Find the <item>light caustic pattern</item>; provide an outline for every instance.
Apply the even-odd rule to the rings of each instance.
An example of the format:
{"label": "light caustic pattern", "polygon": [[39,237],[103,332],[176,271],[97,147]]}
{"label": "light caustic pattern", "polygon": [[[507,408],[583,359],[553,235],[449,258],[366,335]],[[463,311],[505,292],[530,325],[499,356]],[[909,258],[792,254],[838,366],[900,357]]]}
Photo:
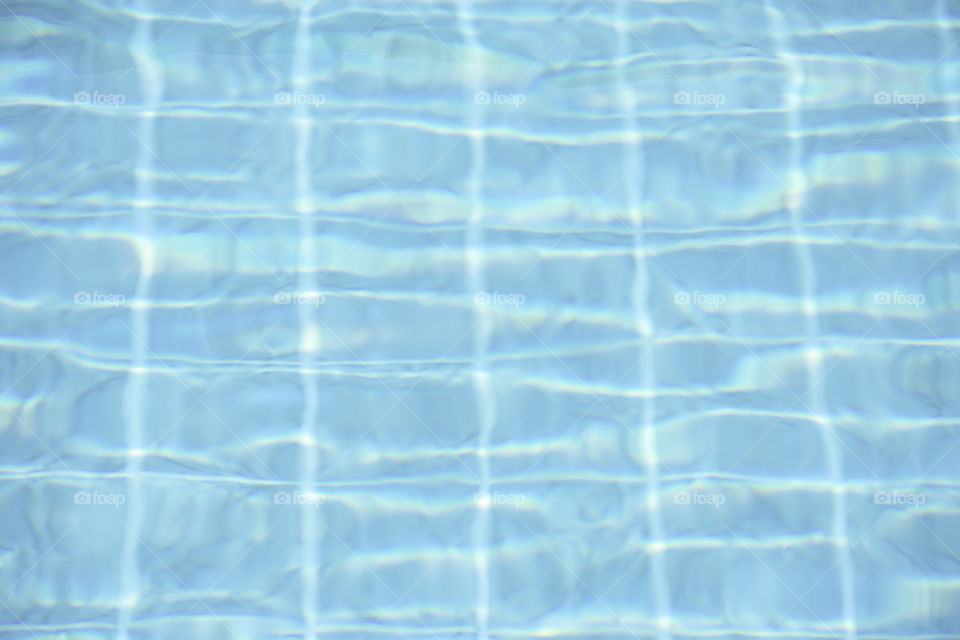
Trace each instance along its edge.
{"label": "light caustic pattern", "polygon": [[52,0],[5,5],[0,15],[5,159],[0,184],[0,637],[27,638],[577,638],[952,639],[960,636],[960,314],[960,133],[957,116],[959,5],[952,0],[923,3],[540,1],[251,2],[142,0],[129,6]]}

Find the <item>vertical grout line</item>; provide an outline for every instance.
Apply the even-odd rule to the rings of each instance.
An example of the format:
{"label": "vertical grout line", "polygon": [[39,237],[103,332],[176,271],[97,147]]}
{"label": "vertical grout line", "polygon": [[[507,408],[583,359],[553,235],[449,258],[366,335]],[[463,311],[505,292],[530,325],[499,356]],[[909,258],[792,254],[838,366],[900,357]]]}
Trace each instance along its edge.
{"label": "vertical grout line", "polygon": [[[487,353],[493,331],[493,321],[487,305],[475,305],[478,327],[474,341],[472,372],[474,395],[477,406],[479,427],[477,455],[480,472],[480,496],[490,496],[490,473],[489,446],[496,415],[495,399],[489,374]],[[468,280],[474,302],[476,294],[484,290],[484,269],[483,188],[485,157],[484,121],[475,100],[469,114],[471,166],[468,182],[470,209],[467,244]],[[478,640],[487,640],[489,633],[490,588],[489,581],[489,552],[492,534],[489,500],[476,500],[477,514],[473,532],[474,560],[477,577],[478,598],[476,620]],[[466,70],[471,98],[485,89],[481,46],[476,35],[472,14],[473,8],[471,0],[458,0],[459,23],[469,54]]]}
{"label": "vertical grout line", "polygon": [[[300,335],[298,350],[301,383],[304,391],[304,408],[300,436],[301,458],[299,483],[301,496],[313,496],[317,465],[317,441],[316,424],[318,413],[318,383],[314,369],[315,353],[319,348],[320,329],[312,314],[316,313],[315,307],[308,304],[298,304]],[[310,175],[310,146],[313,123],[309,104],[292,98],[297,136],[295,164],[296,178],[296,208],[299,219],[300,239],[298,261],[298,293],[316,293],[315,256],[312,189]],[[306,503],[298,505],[301,516],[301,610],[305,631],[304,640],[315,640],[317,624],[318,588],[319,534],[316,518],[320,516],[317,510]],[[309,88],[310,16],[313,0],[303,0],[296,29],[293,83],[295,92],[304,92]]]}
{"label": "vertical grout line", "polygon": [[[936,0],[936,21],[939,27],[938,31],[942,58],[939,63],[942,67],[941,78],[946,94],[941,98],[947,103],[945,121],[950,134],[950,141],[954,151],[954,157],[960,150],[960,133],[958,133],[958,120],[956,106],[956,98],[953,90],[957,86],[952,71],[956,66],[951,64],[948,55],[956,43],[951,43],[949,38],[951,21],[946,5],[946,0]],[[951,222],[956,218],[953,208],[949,207],[944,214],[949,218],[944,222]],[[951,205],[954,200],[948,200]],[[952,191],[956,194],[956,188]]]}
{"label": "vertical grout line", "polygon": [[[155,268],[152,209],[154,202],[154,185],[151,172],[152,156],[156,138],[156,114],[163,91],[162,71],[150,54],[152,35],[151,22],[146,19],[138,19],[129,48],[137,66],[143,102],[137,134],[141,142],[135,171],[136,197],[134,204],[134,214],[140,270],[131,307],[131,370],[125,386],[123,411],[126,428],[128,495],[126,500],[129,510],[121,556],[120,596],[118,600],[117,634],[120,640],[127,640],[140,596],[138,549],[144,516],[142,482],[142,466],[148,350],[150,339],[150,322],[149,318],[151,283]],[[135,12],[139,17],[147,13],[145,3],[139,2]]]}
{"label": "vertical grout line", "polygon": [[651,568],[649,579],[655,602],[657,636],[659,640],[670,640],[672,627],[669,587],[665,562],[666,549],[663,516],[660,501],[660,483],[655,408],[656,382],[653,320],[649,307],[651,295],[650,277],[643,237],[642,195],[639,186],[643,178],[643,165],[637,146],[642,142],[626,77],[625,66],[629,53],[625,23],[629,18],[627,1],[619,0],[616,20],[617,36],[617,52],[616,75],[619,97],[619,105],[626,125],[625,140],[623,147],[623,162],[626,169],[624,180],[627,204],[633,220],[634,236],[633,254],[635,270],[632,292],[633,312],[636,330],[641,337],[640,388],[650,392],[650,397],[644,402],[641,448],[647,481],[646,505],[652,543],[649,553]]}
{"label": "vertical grout line", "polygon": [[787,181],[789,211],[802,283],[808,347],[804,354],[806,373],[814,419],[818,425],[823,447],[826,453],[828,473],[834,487],[832,511],[832,538],[839,554],[843,623],[846,640],[856,640],[856,629],[853,568],[850,561],[846,491],[841,454],[836,442],[837,435],[829,416],[821,379],[823,374],[822,353],[816,295],[817,277],[811,249],[804,230],[799,201],[806,189],[806,177],[802,167],[803,163],[802,112],[803,107],[804,73],[802,63],[790,49],[777,9],[766,0],[775,21],[774,31],[779,57],[784,61],[790,77],[786,111],[790,141],[790,174]]}

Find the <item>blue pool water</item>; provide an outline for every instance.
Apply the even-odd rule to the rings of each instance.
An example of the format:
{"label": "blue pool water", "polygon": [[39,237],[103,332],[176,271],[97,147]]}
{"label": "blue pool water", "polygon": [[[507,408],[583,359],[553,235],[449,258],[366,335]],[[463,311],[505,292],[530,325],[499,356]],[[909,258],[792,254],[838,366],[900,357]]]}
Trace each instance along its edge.
{"label": "blue pool water", "polygon": [[0,638],[129,639],[742,639],[960,639],[960,106],[960,1],[494,1],[8,0],[0,3],[0,497]]}

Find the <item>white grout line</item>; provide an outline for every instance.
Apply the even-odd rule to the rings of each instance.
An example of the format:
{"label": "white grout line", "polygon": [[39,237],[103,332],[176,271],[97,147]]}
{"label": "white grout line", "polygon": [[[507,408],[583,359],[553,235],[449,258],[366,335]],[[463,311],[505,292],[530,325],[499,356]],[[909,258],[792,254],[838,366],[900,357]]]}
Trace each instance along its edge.
{"label": "white grout line", "polygon": [[[161,68],[149,54],[152,37],[151,20],[139,19],[130,46],[131,55],[137,62],[140,88],[145,109],[139,120],[138,138],[141,142],[135,170],[136,197],[134,211],[140,269],[135,292],[135,300],[131,307],[131,339],[132,367],[125,386],[123,411],[126,428],[126,474],[128,478],[128,522],[121,553],[120,591],[118,601],[117,635],[120,640],[127,640],[140,596],[140,584],[138,550],[144,515],[141,468],[144,427],[148,352],[150,341],[149,304],[152,277],[155,269],[152,207],[155,200],[151,164],[156,135],[156,113],[163,91],[163,78]],[[144,0],[138,3],[137,14],[142,16],[149,14]]]}
{"label": "white grout line", "polygon": [[[653,322],[649,307],[651,294],[650,277],[643,236],[642,195],[640,189],[644,168],[643,158],[639,155],[636,141],[640,140],[632,97],[626,77],[625,66],[629,53],[626,24],[630,2],[619,0],[617,10],[617,56],[616,71],[620,108],[625,121],[627,141],[623,144],[623,162],[627,170],[623,181],[629,210],[633,218],[634,238],[633,254],[635,266],[632,296],[635,329],[641,338],[639,372],[639,387],[644,390],[654,390],[656,386]],[[651,535],[654,543],[649,552],[651,567],[649,578],[657,619],[655,623],[659,640],[671,639],[671,610],[665,558],[666,551],[664,523],[660,500],[660,484],[654,396],[643,400],[643,422],[640,445],[647,483],[646,506]]]}
{"label": "white grout line", "polygon": [[811,410],[819,423],[822,444],[826,454],[829,476],[833,485],[832,536],[842,547],[838,549],[841,578],[842,616],[847,640],[854,640],[856,636],[854,577],[849,551],[847,524],[848,518],[841,452],[837,445],[833,422],[829,417],[822,384],[822,354],[816,294],[817,277],[809,242],[804,236],[800,200],[806,191],[806,178],[803,171],[802,104],[804,77],[802,62],[791,50],[777,10],[768,0],[764,0],[777,21],[774,31],[779,56],[789,71],[789,89],[786,93],[788,126],[790,137],[790,162],[791,174],[786,181],[788,204],[802,282],[807,336],[807,349],[804,355]]}
{"label": "white grout line", "polygon": [[[952,50],[960,48],[955,40],[951,41],[951,32],[949,28],[952,23],[951,17],[946,6],[946,0],[937,0],[935,19],[939,27],[938,32],[942,53],[938,63],[941,67],[941,85],[945,93],[941,98],[947,105],[947,115],[944,119],[949,133],[949,140],[956,156],[960,156],[960,132],[958,132],[958,115],[956,105],[956,90],[957,86],[955,70],[957,63],[952,61],[949,55]],[[955,210],[951,207],[945,213],[948,218],[944,221],[949,223],[955,221]],[[956,184],[954,179],[951,196],[957,193]],[[953,205],[956,201],[950,199],[949,203]]]}
{"label": "white grout line", "polygon": [[[474,395],[477,406],[479,429],[477,449],[481,495],[489,496],[490,489],[489,443],[496,418],[495,399],[488,370],[488,352],[493,331],[493,319],[487,305],[475,305],[477,317],[477,331],[475,335],[472,372]],[[471,204],[467,243],[468,279],[471,301],[477,292],[484,291],[484,271],[483,190],[485,155],[484,121],[480,110],[483,106],[474,104],[469,110],[471,162],[468,184],[469,200]],[[483,501],[477,501],[477,516],[473,533],[474,559],[477,576],[478,601],[476,614],[477,640],[487,640],[489,633],[490,588],[489,581],[489,551],[491,539],[490,505]],[[460,28],[469,52],[465,69],[467,76],[465,84],[470,87],[469,99],[474,100],[477,93],[485,90],[481,45],[475,35],[471,0],[458,0],[458,8]]]}
{"label": "white grout line", "polygon": [[[299,218],[298,292],[316,293],[315,231],[311,181],[310,149],[314,112],[310,105],[300,101],[293,107],[297,132],[295,165],[296,175],[296,208]],[[304,408],[301,429],[300,491],[302,495],[313,495],[317,465],[317,442],[316,423],[318,415],[318,385],[314,355],[319,348],[320,327],[315,317],[316,309],[311,305],[301,303],[298,307],[300,332],[299,355],[300,376],[304,394]],[[320,536],[316,518],[321,517],[319,511],[309,504],[300,505],[301,521],[301,609],[305,631],[304,640],[315,640],[317,627],[319,546]],[[313,4],[313,0],[304,0],[297,25],[293,74],[294,91],[306,92],[309,88],[310,76],[310,14]]]}

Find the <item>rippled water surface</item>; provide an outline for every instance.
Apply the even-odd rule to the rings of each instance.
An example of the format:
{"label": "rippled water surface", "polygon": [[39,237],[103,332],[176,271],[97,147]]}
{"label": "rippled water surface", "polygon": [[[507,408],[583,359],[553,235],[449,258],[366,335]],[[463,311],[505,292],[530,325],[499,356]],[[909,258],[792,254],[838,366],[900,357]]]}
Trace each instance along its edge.
{"label": "rippled water surface", "polygon": [[25,639],[497,638],[954,640],[960,637],[960,115],[960,1],[532,1],[6,0],[0,11],[0,638]]}

